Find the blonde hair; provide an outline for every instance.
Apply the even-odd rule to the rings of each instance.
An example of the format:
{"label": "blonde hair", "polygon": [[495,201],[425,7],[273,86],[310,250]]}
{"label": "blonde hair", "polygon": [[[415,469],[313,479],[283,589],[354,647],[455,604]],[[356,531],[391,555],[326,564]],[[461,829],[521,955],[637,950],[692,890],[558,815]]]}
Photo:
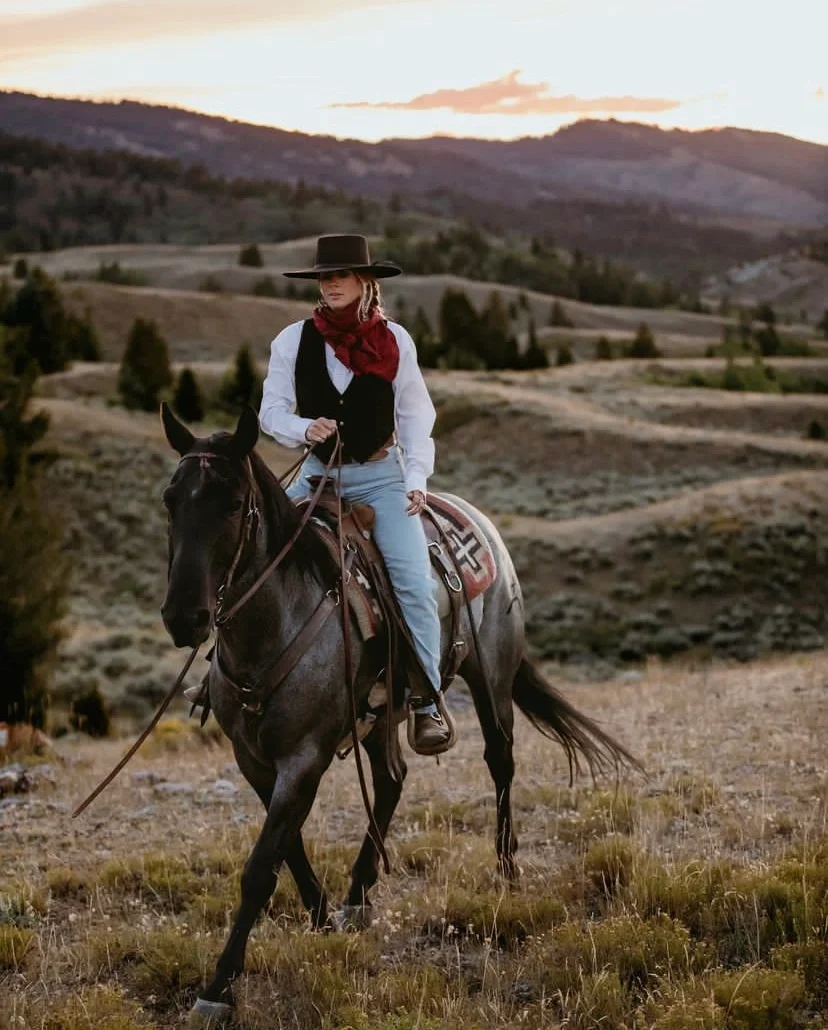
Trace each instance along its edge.
{"label": "blonde hair", "polygon": [[[374,277],[353,271],[361,286],[361,298],[357,310],[357,321],[366,321],[372,314],[376,310],[381,318],[388,319],[383,307],[383,302],[381,289],[379,281]],[[322,296],[316,304],[316,309],[323,309],[328,307]]]}

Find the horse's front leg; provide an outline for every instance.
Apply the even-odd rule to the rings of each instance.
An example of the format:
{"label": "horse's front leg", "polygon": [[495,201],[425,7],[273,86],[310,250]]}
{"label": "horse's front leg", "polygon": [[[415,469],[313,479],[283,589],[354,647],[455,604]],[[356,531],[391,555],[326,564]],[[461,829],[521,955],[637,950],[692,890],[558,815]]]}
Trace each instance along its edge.
{"label": "horse's front leg", "polygon": [[[379,720],[372,731],[362,743],[370,758],[374,791],[373,816],[383,844],[402,791],[407,768],[400,754],[399,761],[402,775],[399,782],[393,778],[389,770],[385,720],[387,716]],[[369,830],[353,867],[350,888],[342,909],[332,916],[333,924],[342,929],[362,929],[371,923],[371,904],[367,893],[378,880],[379,852],[376,843]]]}
{"label": "horse's front leg", "polygon": [[[320,882],[308,859],[300,831],[293,841],[286,846],[284,859],[294,879],[304,905],[310,914],[313,929],[320,930],[328,924],[327,898]],[[261,800],[266,810],[270,808],[276,777],[275,770],[258,761],[236,742],[234,748],[238,766]]]}
{"label": "horse's front leg", "polygon": [[295,842],[314,801],[321,777],[330,760],[324,757],[317,742],[308,742],[299,750],[278,762],[276,781],[263,828],[245,866],[241,879],[241,903],[224,949],[218,960],[214,979],[194,1007],[192,1015],[201,1017],[212,1026],[226,1022],[232,1014],[232,982],[243,970],[247,941],[255,921],[275,889],[278,868]]}

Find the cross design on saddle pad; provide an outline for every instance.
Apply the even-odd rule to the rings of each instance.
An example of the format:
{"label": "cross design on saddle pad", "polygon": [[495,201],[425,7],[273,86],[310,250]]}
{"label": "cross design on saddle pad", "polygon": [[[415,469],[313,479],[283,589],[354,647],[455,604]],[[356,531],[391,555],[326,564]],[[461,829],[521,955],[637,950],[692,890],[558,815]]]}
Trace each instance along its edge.
{"label": "cross design on saddle pad", "polygon": [[482,548],[481,542],[473,531],[463,533],[453,526],[448,528],[446,533],[458,564],[468,567],[476,577],[483,572],[483,567],[477,559],[476,555]]}

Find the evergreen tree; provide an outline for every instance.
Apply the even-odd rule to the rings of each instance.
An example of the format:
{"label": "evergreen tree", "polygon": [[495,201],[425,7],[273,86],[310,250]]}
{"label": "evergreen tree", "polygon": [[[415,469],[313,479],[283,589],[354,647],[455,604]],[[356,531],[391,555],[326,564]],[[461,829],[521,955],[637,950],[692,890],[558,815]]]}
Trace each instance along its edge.
{"label": "evergreen tree", "polygon": [[776,315],[771,303],[767,301],[764,301],[759,303],[755,311],[755,320],[762,322],[770,328],[776,324]]}
{"label": "evergreen tree", "polygon": [[822,317],[820,321],[818,322],[816,327],[821,330],[826,338],[828,338],[828,308],[826,308]]}
{"label": "evergreen tree", "polygon": [[172,375],[166,341],[153,321],[136,318],[130,331],[125,351],[121,362],[118,379],[118,389],[125,407],[150,411],[158,409],[160,392],[172,384]]}
{"label": "evergreen tree", "polygon": [[744,350],[749,350],[753,331],[752,326],[752,315],[748,308],[739,308],[739,314],[738,333]]}
{"label": "evergreen tree", "polygon": [[573,327],[574,323],[566,313],[560,301],[556,299],[551,306],[548,323],[549,327]]}
{"label": "evergreen tree", "polygon": [[84,318],[70,313],[66,314],[67,347],[71,358],[90,362],[101,361],[100,346],[98,336],[87,308]]}
{"label": "evergreen tree", "polygon": [[434,333],[428,318],[422,306],[418,306],[411,323],[410,332],[416,346],[419,364],[423,367],[430,368],[438,367],[441,351],[440,343]]}
{"label": "evergreen tree", "polygon": [[188,422],[201,422],[204,417],[204,408],[201,393],[195,376],[191,368],[185,367],[181,371],[177,381],[172,403],[173,408],[181,418]]}
{"label": "evergreen tree", "polygon": [[44,726],[47,703],[47,673],[60,635],[59,622],[65,610],[67,567],[61,551],[57,522],[45,506],[34,475],[35,465],[32,449],[45,435],[49,420],[42,413],[29,418],[27,410],[37,375],[37,365],[26,353],[23,332],[10,332],[0,325],[0,547],[0,668],[3,672],[0,693],[0,722],[29,722],[38,727]]}
{"label": "evergreen tree", "polygon": [[773,356],[779,353],[782,345],[781,340],[773,324],[771,323],[765,323],[761,329],[757,330],[754,334],[754,338],[759,347],[759,351],[762,356]]}
{"label": "evergreen tree", "polygon": [[660,357],[660,352],[655,343],[654,337],[647,323],[643,322],[639,324],[636,335],[627,350],[627,357],[635,359],[650,359]]}
{"label": "evergreen tree", "polygon": [[510,322],[507,309],[503,303],[500,293],[496,290],[489,293],[480,321],[482,351],[481,355],[488,369],[498,369],[515,368],[519,365],[516,343],[510,332]]}
{"label": "evergreen tree", "polygon": [[481,341],[482,331],[481,320],[464,291],[447,288],[441,300],[439,313],[440,339],[448,368],[480,369],[485,367],[482,351]]}
{"label": "evergreen tree", "polygon": [[574,358],[571,347],[568,342],[560,342],[556,348],[556,359],[555,363],[557,367],[562,367],[574,363]]}
{"label": "evergreen tree", "polygon": [[598,338],[595,344],[595,360],[602,361],[613,360],[614,355],[611,343],[607,337],[603,335]]}
{"label": "evergreen tree", "polygon": [[37,362],[39,373],[47,374],[63,370],[71,356],[69,351],[66,315],[56,284],[41,269],[35,268],[5,310],[4,320],[7,325],[25,329],[26,349],[28,356]]}
{"label": "evergreen tree", "polygon": [[278,290],[274,281],[269,274],[255,281],[251,291],[252,295],[256,296],[273,298],[278,296]]}
{"label": "evergreen tree", "polygon": [[243,344],[237,352],[233,367],[226,374],[221,385],[219,399],[223,408],[236,414],[249,404],[257,408],[261,402],[262,382],[252,357],[249,345]]}
{"label": "evergreen tree", "polygon": [[538,344],[536,330],[534,320],[530,318],[528,333],[528,339],[527,348],[523,356],[522,366],[526,369],[539,369],[548,367],[549,361],[547,351]]}
{"label": "evergreen tree", "polygon": [[264,261],[260,250],[256,243],[241,247],[239,254],[238,261],[239,266],[254,267],[263,267]]}
{"label": "evergreen tree", "polygon": [[28,275],[28,265],[26,259],[22,257],[16,259],[13,268],[13,276],[17,279],[26,279]]}

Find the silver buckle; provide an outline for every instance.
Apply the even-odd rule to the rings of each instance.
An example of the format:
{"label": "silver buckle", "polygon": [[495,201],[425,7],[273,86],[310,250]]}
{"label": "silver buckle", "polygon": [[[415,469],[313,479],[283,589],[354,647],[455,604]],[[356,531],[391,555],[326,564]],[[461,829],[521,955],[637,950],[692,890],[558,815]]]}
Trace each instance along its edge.
{"label": "silver buckle", "polygon": [[454,592],[461,593],[463,588],[461,580],[455,570],[447,570],[446,575],[446,581],[449,588]]}

